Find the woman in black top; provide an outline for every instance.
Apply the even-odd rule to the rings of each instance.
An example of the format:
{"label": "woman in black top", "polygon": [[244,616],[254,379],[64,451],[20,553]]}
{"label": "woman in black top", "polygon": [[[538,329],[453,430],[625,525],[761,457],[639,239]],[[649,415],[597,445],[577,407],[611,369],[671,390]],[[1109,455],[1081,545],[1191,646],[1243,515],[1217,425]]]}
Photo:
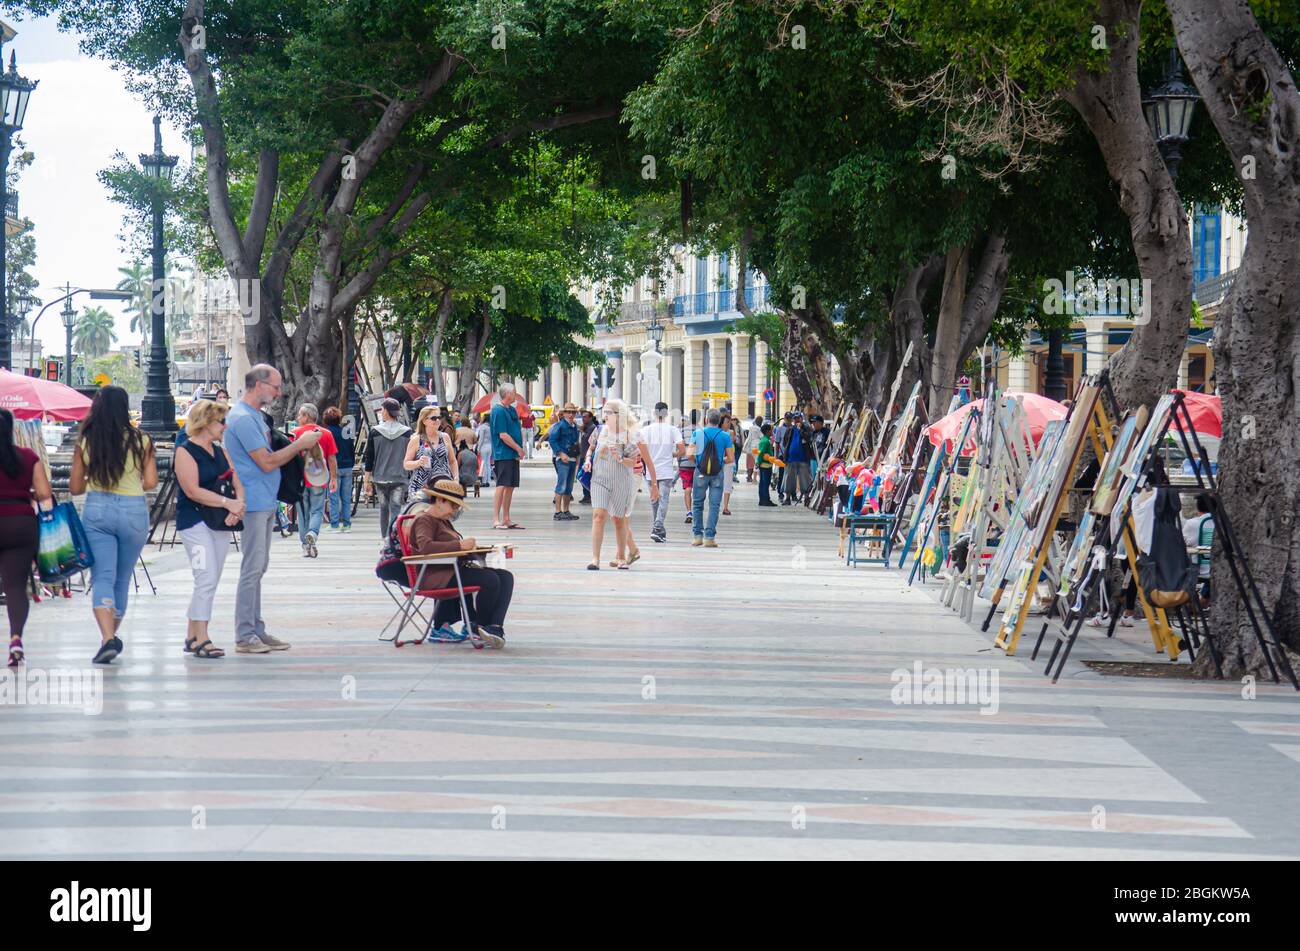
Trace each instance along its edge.
{"label": "woman in black top", "polygon": [[[175,452],[174,465],[178,487],[176,525],[187,550],[194,579],[194,589],[187,613],[186,652],[200,658],[213,659],[224,656],[224,651],[213,645],[208,635],[213,600],[230,546],[230,532],[211,528],[203,518],[201,507],[225,509],[224,525],[234,526],[241,520],[245,510],[244,489],[218,442],[225,430],[227,406],[213,401],[201,399],[192,405],[185,428],[189,438]],[[214,488],[224,479],[232,481],[235,499],[221,495]]]}
{"label": "woman in black top", "polygon": [[47,510],[52,504],[52,491],[44,465],[34,451],[16,445],[14,434],[14,417],[8,410],[0,409],[0,581],[3,585],[10,630],[8,665],[13,668],[24,661],[22,636],[29,609],[28,586],[38,545],[38,525],[32,505],[33,497]]}

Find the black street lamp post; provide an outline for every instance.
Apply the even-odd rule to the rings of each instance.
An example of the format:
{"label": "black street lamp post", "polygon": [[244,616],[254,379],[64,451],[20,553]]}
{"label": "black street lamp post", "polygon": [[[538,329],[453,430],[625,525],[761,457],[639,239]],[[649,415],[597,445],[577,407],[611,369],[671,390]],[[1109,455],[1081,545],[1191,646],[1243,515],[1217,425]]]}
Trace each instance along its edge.
{"label": "black street lamp post", "polygon": [[1060,328],[1050,328],[1047,333],[1048,341],[1048,353],[1045,371],[1044,396],[1062,403],[1066,398],[1066,393],[1063,351],[1064,330]]}
{"label": "black street lamp post", "polygon": [[154,117],[154,152],[140,155],[140,160],[146,174],[154,183],[152,201],[153,223],[151,320],[150,354],[145,393],[141,403],[141,428],[149,433],[167,436],[176,431],[175,401],[171,391],[167,351],[165,311],[166,290],[165,269],[165,249],[163,245],[163,183],[170,181],[178,158],[163,153],[159,116]]}
{"label": "black street lamp post", "polygon": [[[0,73],[0,207],[7,210],[8,202],[7,172],[12,143],[12,136],[22,128],[31,93],[38,84],[17,74],[15,56],[12,52],[8,72]],[[6,290],[6,227],[0,227],[0,368],[12,370],[12,347],[8,300]],[[4,61],[0,53],[0,65]]]}
{"label": "black street lamp post", "polygon": [[61,314],[65,328],[66,336],[65,371],[65,385],[73,386],[73,376],[72,372],[73,356],[72,350],[73,344],[73,336],[76,320],[75,310],[72,304],[71,295],[65,299]]}
{"label": "black street lamp post", "polygon": [[1143,102],[1144,113],[1171,177],[1176,181],[1181,158],[1181,148],[1188,142],[1191,123],[1199,96],[1195,88],[1185,80],[1177,48],[1171,47],[1166,74],[1159,86],[1150,92]]}

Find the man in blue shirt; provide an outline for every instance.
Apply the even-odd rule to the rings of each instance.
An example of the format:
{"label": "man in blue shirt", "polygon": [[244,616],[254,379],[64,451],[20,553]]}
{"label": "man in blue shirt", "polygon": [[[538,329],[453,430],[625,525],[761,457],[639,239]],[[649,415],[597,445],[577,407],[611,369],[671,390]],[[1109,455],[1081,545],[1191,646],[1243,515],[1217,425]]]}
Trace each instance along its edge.
{"label": "man in blue shirt", "polygon": [[553,454],[553,462],[557,477],[554,499],[555,511],[554,520],[578,520],[570,511],[577,464],[580,433],[574,421],[577,413],[577,406],[570,402],[565,404],[560,412],[560,417],[550,428],[547,438]]}
{"label": "man in blue shirt", "polygon": [[[734,463],[734,448],[729,434],[719,428],[720,412],[716,408],[707,410],[704,427],[696,430],[691,443],[691,453],[695,460],[695,473],[693,483],[693,547],[718,547],[715,538],[723,491],[724,466]],[[704,517],[704,501],[706,493],[709,499],[707,524]]]}
{"label": "man in blue shirt", "polygon": [[242,558],[235,606],[236,652],[261,654],[290,648],[289,644],[267,633],[261,613],[261,584],[269,563],[269,552],[280,484],[280,467],[294,456],[315,446],[321,438],[319,430],[307,433],[278,451],[272,451],[269,428],[261,411],[279,397],[283,386],[281,374],[267,363],[252,366],[245,377],[244,394],[228,412],[222,446],[244,487],[246,507],[242,537]]}
{"label": "man in blue shirt", "polygon": [[814,436],[811,430],[805,422],[802,413],[795,412],[789,429],[785,432],[782,456],[786,464],[782,486],[784,497],[782,505],[790,505],[812,489],[812,479],[809,461],[811,457]]}
{"label": "man in blue shirt", "polygon": [[489,420],[492,437],[492,448],[496,487],[494,492],[493,525],[494,529],[522,529],[523,526],[513,523],[510,517],[510,505],[514,489],[520,484],[520,460],[523,456],[522,430],[515,404],[517,397],[513,384],[505,383],[498,388],[498,400],[492,407]]}

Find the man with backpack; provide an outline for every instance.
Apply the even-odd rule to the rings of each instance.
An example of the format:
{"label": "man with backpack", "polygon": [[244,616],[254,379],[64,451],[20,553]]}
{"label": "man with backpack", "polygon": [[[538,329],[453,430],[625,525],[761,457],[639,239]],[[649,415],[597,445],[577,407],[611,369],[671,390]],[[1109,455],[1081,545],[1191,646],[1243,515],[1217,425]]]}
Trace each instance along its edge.
{"label": "man with backpack", "polygon": [[401,511],[406,499],[409,476],[403,464],[411,429],[401,421],[402,407],[396,399],[385,398],[381,405],[381,420],[369,430],[363,464],[365,473],[364,492],[371,495],[372,487],[378,491],[381,538],[387,538],[391,526]]}
{"label": "man with backpack", "polygon": [[[735,452],[730,435],[719,427],[721,415],[717,408],[708,409],[705,418],[705,426],[695,431],[691,445],[691,453],[695,460],[695,471],[693,483],[693,547],[718,547],[715,538],[724,487],[725,466],[735,463]],[[709,500],[707,523],[704,512],[704,500],[707,493]]]}

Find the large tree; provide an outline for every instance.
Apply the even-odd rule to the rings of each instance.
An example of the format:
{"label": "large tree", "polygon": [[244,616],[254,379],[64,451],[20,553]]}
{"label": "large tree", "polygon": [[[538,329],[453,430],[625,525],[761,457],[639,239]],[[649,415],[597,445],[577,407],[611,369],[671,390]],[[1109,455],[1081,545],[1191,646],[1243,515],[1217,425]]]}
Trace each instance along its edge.
{"label": "large tree", "polygon": [[[1298,36],[1294,14],[1265,28],[1244,0],[1167,0],[1181,51],[1215,129],[1230,154],[1241,180],[1249,237],[1238,274],[1217,319],[1215,337],[1216,377],[1224,405],[1224,436],[1219,455],[1221,488],[1242,551],[1249,557],[1255,581],[1279,636],[1300,650],[1300,391],[1300,150],[1300,99],[1290,58],[1280,54],[1278,44],[1285,40],[1294,52]],[[1225,649],[1227,675],[1260,674],[1268,670],[1245,610],[1229,584],[1230,572],[1218,543],[1214,567],[1216,595],[1212,611],[1215,634]]]}

